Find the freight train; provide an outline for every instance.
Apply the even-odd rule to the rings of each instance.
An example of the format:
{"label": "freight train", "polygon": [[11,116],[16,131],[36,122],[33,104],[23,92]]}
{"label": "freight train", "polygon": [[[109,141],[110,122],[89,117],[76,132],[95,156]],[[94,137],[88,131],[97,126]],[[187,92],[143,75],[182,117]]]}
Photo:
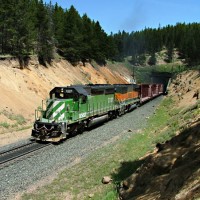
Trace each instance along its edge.
{"label": "freight train", "polygon": [[74,85],[63,87],[56,87],[51,90],[48,98],[45,103],[43,101],[41,107],[35,111],[35,122],[32,131],[32,136],[35,140],[55,142],[56,143],[66,138],[83,132],[85,128],[91,127],[122,115],[132,110],[143,103],[160,95],[163,94],[163,84],[117,84],[113,85],[105,84],[89,84],[87,85]]}

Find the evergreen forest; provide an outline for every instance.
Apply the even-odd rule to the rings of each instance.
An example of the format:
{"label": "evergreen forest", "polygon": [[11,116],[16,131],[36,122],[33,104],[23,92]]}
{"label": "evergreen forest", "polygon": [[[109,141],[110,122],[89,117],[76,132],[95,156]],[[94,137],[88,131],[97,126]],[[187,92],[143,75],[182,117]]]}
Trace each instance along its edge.
{"label": "evergreen forest", "polygon": [[106,60],[117,61],[123,61],[124,57],[131,56],[132,65],[144,65],[145,54],[150,56],[148,63],[150,65],[156,65],[156,60],[155,53],[165,49],[167,50],[167,56],[166,61],[170,63],[173,59],[173,51],[176,49],[179,53],[179,57],[184,60],[187,65],[196,65],[200,64],[200,23],[190,23],[192,24],[178,23],[175,25],[169,25],[165,27],[153,28],[145,28],[144,30],[128,33],[124,31],[120,31],[114,34],[107,34],[102,28],[99,22],[91,19],[85,13],[82,17],[72,5],[69,9],[64,9],[57,4],[53,5],[51,3],[47,4],[40,0],[0,0],[0,55],[11,55],[16,57],[20,60],[24,60],[35,54],[41,64],[50,63],[56,53],[65,58],[72,63],[80,61],[84,62],[94,60],[102,65],[106,64]]}

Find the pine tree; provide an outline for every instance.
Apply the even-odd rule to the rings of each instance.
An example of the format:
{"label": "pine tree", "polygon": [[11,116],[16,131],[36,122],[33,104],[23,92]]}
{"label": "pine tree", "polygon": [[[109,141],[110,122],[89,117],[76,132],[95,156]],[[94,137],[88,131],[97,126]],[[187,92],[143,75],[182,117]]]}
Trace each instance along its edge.
{"label": "pine tree", "polygon": [[92,48],[93,54],[93,58],[100,64],[105,65],[106,63],[105,64],[106,54],[106,46],[107,48],[106,39],[107,35],[102,29],[102,27],[101,27],[99,22],[97,21],[98,22],[94,22],[94,26],[93,39]]}
{"label": "pine tree", "polygon": [[12,54],[13,52],[13,36],[15,32],[15,2],[14,0],[10,0],[4,1],[5,0],[0,0],[0,37],[0,41],[1,53],[4,54]]}
{"label": "pine tree", "polygon": [[53,22],[54,26],[53,30],[55,38],[55,43],[58,49],[58,52],[63,53],[60,50],[61,46],[62,47],[64,35],[65,35],[64,29],[64,25],[65,13],[63,9],[56,3],[54,7],[53,8]]}
{"label": "pine tree", "polygon": [[71,7],[68,11],[65,12],[64,28],[64,32],[65,34],[63,40],[62,49],[64,53],[64,55],[69,61],[74,62],[79,61],[81,58],[80,54],[82,37],[81,30],[81,18],[79,14],[76,9],[72,6]]}
{"label": "pine tree", "polygon": [[107,46],[106,49],[106,58],[114,61],[115,59],[116,61],[116,55],[120,54],[119,53],[116,45],[114,40],[112,36],[108,36],[106,40],[107,40],[106,42]]}
{"label": "pine tree", "polygon": [[82,41],[81,45],[82,43],[81,50],[81,59],[83,62],[83,63],[87,60],[91,60],[93,53],[92,49],[93,37],[93,27],[91,19],[85,14],[82,17],[82,32],[81,30],[82,36]]}
{"label": "pine tree", "polygon": [[148,61],[148,64],[152,66],[155,65],[156,65],[156,58],[155,53],[152,53]]}
{"label": "pine tree", "polygon": [[167,51],[167,56],[166,61],[169,63],[171,63],[173,59],[174,50],[174,46],[172,42],[168,44]]}
{"label": "pine tree", "polygon": [[20,0],[22,1],[18,1],[18,5],[16,2],[16,6],[15,19],[16,17],[15,24],[15,32],[14,32],[12,40],[13,44],[13,54],[16,55],[19,59],[22,66],[24,65],[24,58],[26,61],[26,59],[31,53],[32,48],[33,50],[34,37],[32,34],[34,27],[32,23],[32,19],[30,13],[31,13],[29,9],[30,5],[30,2],[26,0]]}
{"label": "pine tree", "polygon": [[44,65],[47,65],[45,64],[46,62],[50,63],[53,56],[54,42],[52,26],[51,21],[51,6],[48,7],[44,5],[42,0],[40,0],[37,6],[37,20],[36,24],[37,32],[37,51],[39,62]]}

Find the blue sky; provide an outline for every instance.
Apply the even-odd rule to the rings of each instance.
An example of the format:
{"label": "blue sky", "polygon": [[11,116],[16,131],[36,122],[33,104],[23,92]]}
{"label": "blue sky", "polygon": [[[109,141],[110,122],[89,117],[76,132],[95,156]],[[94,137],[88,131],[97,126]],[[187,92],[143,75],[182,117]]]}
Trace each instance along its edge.
{"label": "blue sky", "polygon": [[[174,25],[178,22],[184,23],[200,22],[200,0],[51,0],[53,4],[57,3],[65,9],[69,9],[72,4],[78,11],[81,16],[86,13],[90,19],[100,22],[102,28],[109,34],[112,32],[116,33],[120,30],[124,30],[130,32],[144,29],[145,27],[158,28],[159,23],[161,27],[165,26],[169,24]],[[45,0],[48,3],[50,0]]]}

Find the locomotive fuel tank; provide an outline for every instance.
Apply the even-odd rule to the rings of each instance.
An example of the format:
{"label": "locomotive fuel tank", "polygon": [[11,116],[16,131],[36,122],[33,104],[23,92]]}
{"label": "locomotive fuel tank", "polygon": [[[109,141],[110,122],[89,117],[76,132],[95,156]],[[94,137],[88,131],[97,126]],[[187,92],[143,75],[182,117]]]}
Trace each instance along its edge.
{"label": "locomotive fuel tank", "polygon": [[102,115],[104,116],[97,117],[90,120],[88,124],[88,127],[91,127],[104,122],[108,120],[109,118],[109,116],[107,115]]}

